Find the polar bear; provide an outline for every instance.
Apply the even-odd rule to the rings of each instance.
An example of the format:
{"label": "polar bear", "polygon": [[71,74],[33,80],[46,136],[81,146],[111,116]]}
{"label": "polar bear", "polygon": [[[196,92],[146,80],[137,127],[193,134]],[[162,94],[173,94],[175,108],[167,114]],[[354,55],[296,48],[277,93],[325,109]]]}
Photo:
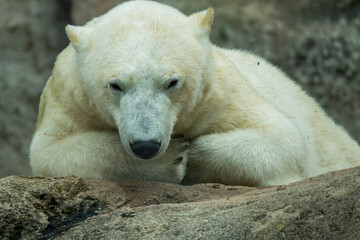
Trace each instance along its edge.
{"label": "polar bear", "polygon": [[211,44],[209,37],[214,15],[212,8],[187,17],[174,8],[151,1],[130,1],[117,6],[104,15],[94,19],[83,26],[67,26],[66,32],[71,43],[57,58],[54,68],[41,97],[38,120],[30,151],[31,166],[35,175],[48,176],[76,175],[82,177],[128,179],[135,178],[178,183],[183,179],[188,183],[211,182],[238,185],[260,186],[285,184],[331,171],[360,165],[360,147],[343,129],[335,124],[314,101],[280,70],[258,57],[243,51],[222,49]]}

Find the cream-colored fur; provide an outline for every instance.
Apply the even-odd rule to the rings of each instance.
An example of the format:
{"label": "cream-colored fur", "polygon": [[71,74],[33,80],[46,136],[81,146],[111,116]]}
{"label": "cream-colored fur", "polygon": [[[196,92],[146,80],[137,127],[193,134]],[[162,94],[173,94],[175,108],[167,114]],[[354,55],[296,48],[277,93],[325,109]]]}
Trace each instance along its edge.
{"label": "cream-colored fur", "polygon": [[[30,157],[33,170],[36,175],[54,176],[77,175],[82,177],[115,178],[121,179],[136,178],[173,182],[180,182],[184,175],[187,162],[186,182],[219,182],[227,184],[262,185],[285,184],[334,170],[360,165],[360,147],[343,129],[335,124],[312,99],[282,72],[262,59],[247,52],[221,49],[212,45],[208,38],[213,20],[213,9],[193,14],[188,17],[168,6],[148,1],[132,1],[120,5],[104,15],[94,19],[82,27],[68,26],[67,33],[71,43],[58,57],[52,74],[45,88],[41,99],[37,128],[32,142]],[[156,140],[161,143],[160,151],[151,159],[140,159],[132,150],[129,144],[138,141]],[[173,135],[184,135],[189,141],[189,151],[185,150],[187,142]]]}

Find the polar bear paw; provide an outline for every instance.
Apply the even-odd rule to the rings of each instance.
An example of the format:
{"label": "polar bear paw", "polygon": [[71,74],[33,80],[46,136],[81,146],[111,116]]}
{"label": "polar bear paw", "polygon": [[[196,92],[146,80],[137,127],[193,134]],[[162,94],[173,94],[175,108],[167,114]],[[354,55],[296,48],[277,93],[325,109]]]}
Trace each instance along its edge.
{"label": "polar bear paw", "polygon": [[172,137],[170,144],[171,145],[175,145],[176,149],[177,147],[177,152],[176,157],[173,161],[173,164],[178,164],[184,161],[184,159],[186,163],[187,157],[187,152],[189,147],[189,143],[188,139],[185,138],[184,135],[181,135],[173,134]]}

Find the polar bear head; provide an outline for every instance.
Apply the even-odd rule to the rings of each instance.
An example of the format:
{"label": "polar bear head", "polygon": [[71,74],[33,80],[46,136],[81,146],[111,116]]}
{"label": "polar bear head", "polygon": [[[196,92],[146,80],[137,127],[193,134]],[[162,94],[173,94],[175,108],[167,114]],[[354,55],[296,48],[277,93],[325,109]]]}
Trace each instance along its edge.
{"label": "polar bear head", "polygon": [[147,159],[161,155],[167,148],[175,127],[180,130],[190,124],[191,113],[194,109],[205,97],[211,86],[215,73],[215,69],[212,54],[212,46],[209,40],[209,35],[213,19],[213,9],[209,9],[192,15],[188,17],[171,7],[150,1],[131,1],[118,6],[102,16],[94,19],[82,27],[68,25],[66,31],[76,55],[76,68],[81,82],[85,90],[96,106],[97,110],[107,122],[112,122],[118,129],[122,143],[129,154],[136,157]]}

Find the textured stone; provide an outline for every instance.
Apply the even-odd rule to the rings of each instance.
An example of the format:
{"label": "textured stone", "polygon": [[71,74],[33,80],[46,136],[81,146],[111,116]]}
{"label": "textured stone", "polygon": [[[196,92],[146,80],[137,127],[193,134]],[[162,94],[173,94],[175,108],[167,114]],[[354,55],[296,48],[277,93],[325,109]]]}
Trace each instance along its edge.
{"label": "textured stone", "polygon": [[0,179],[0,234],[1,238],[12,239],[25,238],[30,239],[48,237],[52,237],[58,233],[66,230],[75,223],[95,214],[96,211],[100,209],[103,203],[85,192],[87,188],[83,183],[83,180],[78,178],[58,179],[47,179],[32,177],[9,177]]}
{"label": "textured stone", "polygon": [[189,186],[137,180],[120,182],[108,180],[82,179],[74,177],[60,178],[11,177],[0,179],[0,239],[20,238],[25,239],[40,239],[44,238],[61,239],[356,239],[360,234],[360,167],[350,169],[331,173],[285,186],[255,188],[236,186],[227,186],[219,184],[200,184]]}

